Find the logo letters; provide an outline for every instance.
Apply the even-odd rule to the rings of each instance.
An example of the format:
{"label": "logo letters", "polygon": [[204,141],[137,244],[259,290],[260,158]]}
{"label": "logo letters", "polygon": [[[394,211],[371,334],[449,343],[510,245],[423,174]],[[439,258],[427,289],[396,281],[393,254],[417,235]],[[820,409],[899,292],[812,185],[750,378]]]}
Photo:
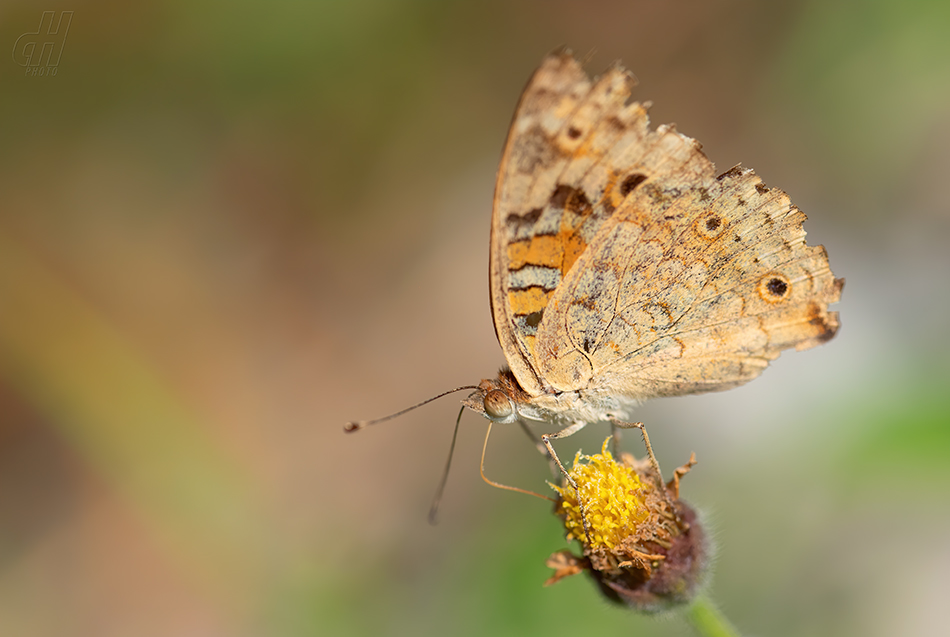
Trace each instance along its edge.
{"label": "logo letters", "polygon": [[13,59],[18,65],[26,67],[26,76],[49,75],[55,75],[61,57],[74,11],[61,11],[58,22],[55,22],[55,11],[44,11],[37,31],[21,35],[16,41],[13,48]]}

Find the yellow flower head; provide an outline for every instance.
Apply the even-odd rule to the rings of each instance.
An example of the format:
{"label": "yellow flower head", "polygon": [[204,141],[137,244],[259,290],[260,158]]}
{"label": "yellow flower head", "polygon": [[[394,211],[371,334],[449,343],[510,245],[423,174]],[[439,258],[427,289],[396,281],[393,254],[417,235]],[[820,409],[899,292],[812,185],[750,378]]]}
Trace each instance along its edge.
{"label": "yellow flower head", "polygon": [[[644,484],[634,469],[616,462],[607,449],[609,438],[604,443],[600,454],[585,456],[577,453],[570,474],[578,486],[581,500],[586,504],[586,512],[590,529],[590,546],[612,549],[621,544],[625,538],[636,534],[637,526],[647,520],[650,514],[644,502],[647,492],[654,489],[653,484]],[[557,512],[564,517],[568,539],[586,540],[576,491],[567,483],[564,487],[551,485],[561,495]]]}
{"label": "yellow flower head", "polygon": [[568,550],[557,551],[546,563],[556,571],[549,580],[550,584],[577,573],[588,571],[608,599],[647,612],[654,612],[690,601],[703,583],[709,562],[709,552],[704,531],[695,511],[679,498],[679,481],[695,463],[695,457],[675,471],[670,484],[662,484],[654,466],[626,455],[618,463],[607,450],[610,437],[604,443],[600,454],[585,456],[578,453],[569,474],[577,489],[567,482],[560,486],[551,485],[560,495],[555,508],[567,531],[567,539],[580,541],[583,553],[577,557]]}

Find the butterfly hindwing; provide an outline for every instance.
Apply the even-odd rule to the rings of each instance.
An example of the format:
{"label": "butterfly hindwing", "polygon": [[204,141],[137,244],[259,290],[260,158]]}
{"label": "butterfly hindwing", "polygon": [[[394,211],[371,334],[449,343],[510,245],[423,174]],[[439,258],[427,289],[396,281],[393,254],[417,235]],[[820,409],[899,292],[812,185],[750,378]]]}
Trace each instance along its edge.
{"label": "butterfly hindwing", "polygon": [[805,349],[831,338],[838,327],[837,315],[826,308],[839,299],[842,282],[830,272],[824,248],[805,246],[802,225],[805,217],[780,190],[765,188],[753,172],[736,170],[711,184],[683,191],[663,189],[661,177],[621,207],[555,294],[537,344],[539,372],[560,391],[589,387],[640,399],[726,389],[755,378],[784,348]]}

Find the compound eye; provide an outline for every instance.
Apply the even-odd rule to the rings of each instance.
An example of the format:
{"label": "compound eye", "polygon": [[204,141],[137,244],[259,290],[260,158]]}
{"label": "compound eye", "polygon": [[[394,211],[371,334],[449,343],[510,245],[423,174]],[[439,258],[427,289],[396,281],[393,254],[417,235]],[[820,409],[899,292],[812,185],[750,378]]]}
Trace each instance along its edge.
{"label": "compound eye", "polygon": [[502,391],[497,389],[493,389],[486,394],[484,398],[484,408],[486,413],[491,419],[496,420],[504,419],[512,415],[514,408],[508,396]]}

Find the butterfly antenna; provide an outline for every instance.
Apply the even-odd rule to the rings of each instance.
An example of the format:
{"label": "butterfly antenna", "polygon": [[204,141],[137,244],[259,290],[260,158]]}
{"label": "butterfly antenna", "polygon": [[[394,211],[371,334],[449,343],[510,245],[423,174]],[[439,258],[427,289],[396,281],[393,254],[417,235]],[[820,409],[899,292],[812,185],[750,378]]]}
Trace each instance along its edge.
{"label": "butterfly antenna", "polygon": [[464,405],[460,410],[457,418],[446,464],[438,489],[433,499],[430,509],[428,519],[430,524],[434,526],[438,523],[438,512],[448,477],[456,443],[460,422],[461,416],[465,409]]}
{"label": "butterfly antenna", "polygon": [[347,422],[344,426],[344,432],[351,433],[360,430],[368,426],[394,419],[398,417],[447,395],[455,392],[468,389],[477,390],[478,386],[462,386],[457,388],[444,392],[410,407],[384,417],[372,420],[356,421]]}

